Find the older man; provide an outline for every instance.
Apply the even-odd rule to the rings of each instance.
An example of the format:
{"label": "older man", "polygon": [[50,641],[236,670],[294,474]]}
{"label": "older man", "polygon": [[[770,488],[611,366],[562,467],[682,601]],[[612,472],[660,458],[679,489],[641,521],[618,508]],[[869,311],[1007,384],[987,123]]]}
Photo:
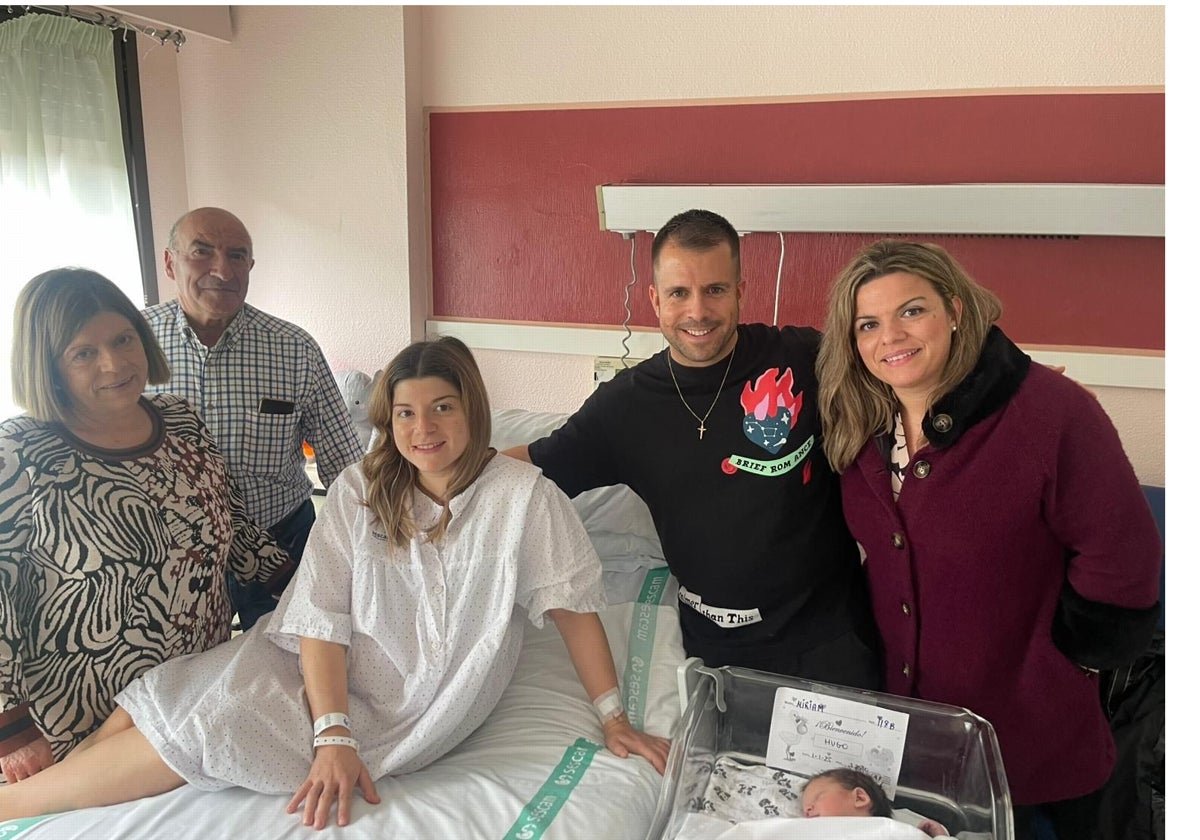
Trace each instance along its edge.
{"label": "older man", "polygon": [[[327,487],[345,467],[362,456],[362,448],[326,359],[312,337],[305,330],[244,303],[254,262],[251,237],[239,218],[222,209],[207,207],[189,211],[174,224],[164,256],[166,274],[177,284],[178,298],[144,310],[172,368],[169,383],[148,388],[148,392],[168,391],[186,398],[204,418],[229,464],[231,473],[243,493],[250,516],[270,533],[299,562],[315,515],[302,445],[306,440],[314,449],[319,477]],[[240,588],[234,584],[233,597],[243,631],[274,606],[274,601],[261,587]]]}

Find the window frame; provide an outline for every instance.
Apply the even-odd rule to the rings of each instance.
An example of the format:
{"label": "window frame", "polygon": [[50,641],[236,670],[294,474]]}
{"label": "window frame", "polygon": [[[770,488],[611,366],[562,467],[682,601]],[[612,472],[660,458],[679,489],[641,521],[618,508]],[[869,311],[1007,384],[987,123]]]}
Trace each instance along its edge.
{"label": "window frame", "polygon": [[116,82],[131,202],[146,306],[158,303],[157,256],[155,247],[146,159],[145,137],[143,123],[136,33],[131,37],[124,37],[127,33],[114,31],[114,63],[116,70]]}

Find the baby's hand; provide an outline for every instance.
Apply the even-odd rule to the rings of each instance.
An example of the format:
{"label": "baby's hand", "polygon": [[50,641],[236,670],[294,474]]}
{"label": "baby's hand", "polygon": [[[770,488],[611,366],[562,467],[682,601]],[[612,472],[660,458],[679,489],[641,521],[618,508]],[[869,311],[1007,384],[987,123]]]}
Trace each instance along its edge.
{"label": "baby's hand", "polygon": [[933,837],[946,836],[950,836],[948,831],[943,825],[936,821],[927,819],[919,824],[918,828],[929,836]]}

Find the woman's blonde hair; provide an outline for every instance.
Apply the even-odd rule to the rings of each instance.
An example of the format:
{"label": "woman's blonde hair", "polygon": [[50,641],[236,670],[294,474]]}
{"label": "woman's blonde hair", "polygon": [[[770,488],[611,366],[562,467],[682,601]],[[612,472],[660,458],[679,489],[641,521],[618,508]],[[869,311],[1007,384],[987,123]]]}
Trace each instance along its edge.
{"label": "woman's blonde hair", "polygon": [[962,309],[951,342],[949,358],[929,401],[931,406],[961,383],[976,365],[991,326],[1000,318],[1002,307],[998,297],[977,284],[941,246],[882,239],[866,247],[840,273],[832,286],[825,328],[817,360],[818,404],[823,433],[823,449],[832,468],[840,474],[850,465],[870,438],[889,429],[899,405],[892,390],[868,371],[858,351],[854,329],[857,291],[864,285],[880,277],[895,273],[909,273],[929,282],[951,314],[955,298],[961,301]]}
{"label": "woman's blonde hair", "polygon": [[392,426],[392,403],[395,385],[408,379],[438,378],[452,385],[459,393],[468,424],[469,438],[466,449],[457,462],[446,492],[446,502],[441,519],[429,533],[430,539],[438,539],[446,533],[451,517],[449,501],[477,479],[490,457],[491,419],[490,405],[478,366],[467,346],[453,336],[414,343],[398,354],[387,366],[373,388],[368,407],[369,418],[377,433],[375,444],[363,459],[363,469],[367,482],[367,505],[387,535],[390,543],[401,548],[406,548],[418,530],[411,511],[420,473],[397,449]]}
{"label": "woman's blonde hair", "polygon": [[19,292],[13,315],[13,339],[11,360],[12,399],[33,418],[46,422],[67,423],[73,415],[73,406],[58,366],[59,359],[83,327],[98,314],[112,312],[127,319],[138,334],[148,362],[148,383],[157,385],[167,382],[170,375],[169,365],[153,332],[139,310],[112,281],[89,269],[69,267],[50,270],[34,277]]}

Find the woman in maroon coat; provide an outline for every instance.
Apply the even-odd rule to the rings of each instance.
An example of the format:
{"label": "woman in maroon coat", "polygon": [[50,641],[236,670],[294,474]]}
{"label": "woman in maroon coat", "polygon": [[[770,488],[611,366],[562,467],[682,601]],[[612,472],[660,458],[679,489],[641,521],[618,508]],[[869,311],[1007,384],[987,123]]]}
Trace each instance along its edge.
{"label": "woman in maroon coat", "polygon": [[1114,744],[1099,701],[1096,671],[1133,660],[1148,642],[1157,624],[1161,545],[1152,516],[1111,421],[1091,394],[1064,376],[1033,363],[995,325],[1002,306],[938,246],[882,240],[867,248],[837,277],[817,366],[825,453],[841,477],[847,523],[866,554],[864,562],[883,645],[886,691],[964,706],[990,720],[996,730],[1014,802],[1018,838],[1032,836],[1033,804],[1043,805],[1061,840],[1091,837],[1096,795],[1113,768]]}

